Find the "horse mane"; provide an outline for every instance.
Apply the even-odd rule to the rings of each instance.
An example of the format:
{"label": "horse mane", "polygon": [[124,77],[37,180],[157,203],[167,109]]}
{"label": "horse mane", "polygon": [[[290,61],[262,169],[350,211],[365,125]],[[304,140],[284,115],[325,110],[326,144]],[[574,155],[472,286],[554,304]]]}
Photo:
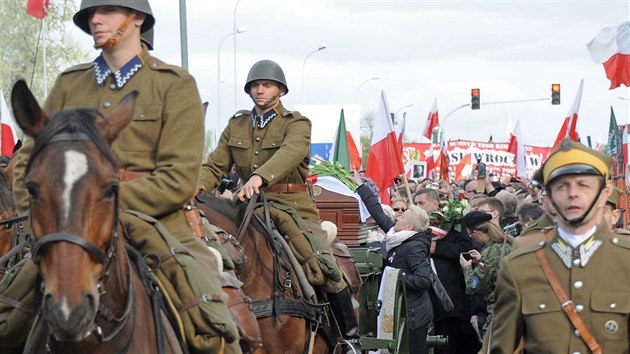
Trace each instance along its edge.
{"label": "horse mane", "polygon": [[29,170],[34,157],[38,155],[51,140],[55,136],[61,133],[82,133],[87,135],[105,157],[116,167],[118,164],[116,157],[101,134],[96,123],[97,118],[104,119],[95,109],[77,109],[75,110],[67,110],[59,112],[53,115],[43,129],[37,138],[30,158],[27,164],[26,170]]}
{"label": "horse mane", "polygon": [[0,173],[0,207],[3,210],[10,210],[15,208],[14,197],[12,192],[7,184],[7,181],[4,173]]}

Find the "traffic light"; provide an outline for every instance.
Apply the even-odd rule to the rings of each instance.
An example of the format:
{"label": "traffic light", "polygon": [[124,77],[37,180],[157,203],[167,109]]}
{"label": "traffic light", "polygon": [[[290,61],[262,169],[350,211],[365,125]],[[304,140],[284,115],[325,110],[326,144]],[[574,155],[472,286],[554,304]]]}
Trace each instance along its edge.
{"label": "traffic light", "polygon": [[480,90],[479,88],[475,88],[471,90],[471,109],[476,110],[480,109]]}
{"label": "traffic light", "polygon": [[551,97],[551,101],[552,105],[559,105],[561,101],[560,98],[560,84],[552,84],[551,89],[552,93]]}

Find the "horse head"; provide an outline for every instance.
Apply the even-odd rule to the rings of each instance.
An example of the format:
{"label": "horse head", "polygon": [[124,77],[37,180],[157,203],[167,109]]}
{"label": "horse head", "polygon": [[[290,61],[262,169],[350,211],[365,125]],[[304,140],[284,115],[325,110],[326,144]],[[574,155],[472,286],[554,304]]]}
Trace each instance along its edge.
{"label": "horse head", "polygon": [[30,196],[30,210],[34,242],[32,253],[43,280],[42,317],[58,341],[80,341],[91,333],[105,282],[109,274],[109,269],[119,247],[118,228],[118,198],[119,182],[117,161],[111,150],[111,144],[121,131],[131,122],[138,93],[134,91],[123,98],[119,106],[108,117],[102,117],[95,110],[82,109],[62,111],[50,117],[43,111],[24,81],[18,81],[13,88],[11,98],[15,119],[24,133],[36,140],[26,168],[24,182]]}

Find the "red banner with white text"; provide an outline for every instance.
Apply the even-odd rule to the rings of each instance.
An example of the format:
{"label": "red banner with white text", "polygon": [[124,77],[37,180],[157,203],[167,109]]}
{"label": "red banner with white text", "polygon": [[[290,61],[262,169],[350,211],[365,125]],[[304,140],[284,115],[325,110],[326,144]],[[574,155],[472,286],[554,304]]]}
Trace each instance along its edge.
{"label": "red banner with white text", "polygon": [[[446,144],[449,167],[452,177],[461,180],[461,176],[454,176],[455,170],[462,171],[463,176],[470,177],[479,160],[487,165],[487,172],[499,176],[515,174],[516,167],[514,154],[507,152],[509,143],[490,143],[465,140],[453,140]],[[417,179],[429,177],[426,168],[426,157],[431,144],[417,143],[404,144],[403,153],[403,162],[405,166],[405,170],[410,178]],[[552,147],[542,147],[525,145],[528,177],[531,177],[551,151]],[[439,146],[435,145],[433,150],[438,151]]]}

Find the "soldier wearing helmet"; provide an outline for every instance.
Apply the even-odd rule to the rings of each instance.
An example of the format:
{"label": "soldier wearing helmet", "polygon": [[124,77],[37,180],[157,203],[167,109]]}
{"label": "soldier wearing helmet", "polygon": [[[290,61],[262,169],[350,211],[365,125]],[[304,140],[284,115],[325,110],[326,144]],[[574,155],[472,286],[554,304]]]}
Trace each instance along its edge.
{"label": "soldier wearing helmet", "polygon": [[[88,108],[97,110],[102,116],[108,116],[126,94],[134,90],[139,92],[133,120],[112,145],[121,169],[120,202],[123,209],[131,209],[159,221],[169,233],[160,233],[147,219],[128,213],[121,213],[121,219],[130,235],[129,242],[143,254],[159,255],[163,258],[147,257],[147,261],[175,307],[180,308],[193,304],[191,308],[181,313],[184,334],[191,353],[219,352],[226,342],[238,343],[238,332],[224,302],[198,300],[209,298],[223,298],[216,262],[204,243],[193,235],[182,209],[195,194],[204,145],[204,119],[201,101],[194,78],[185,69],[167,64],[150,54],[141,40],[141,34],[151,31],[155,22],[148,0],[83,0],[79,10],[73,17],[74,24],[94,38],[94,47],[101,51],[94,61],[72,67],[60,74],[43,107],[49,114],[72,108]],[[31,138],[19,152],[15,172],[14,191],[20,213],[28,213],[29,199],[24,186],[24,169],[33,147]],[[182,248],[188,251],[175,254],[170,250]]]}
{"label": "soldier wearing helmet", "polygon": [[[272,60],[261,60],[254,64],[249,71],[244,89],[245,93],[252,99],[254,106],[251,110],[241,110],[232,116],[221,136],[217,147],[202,166],[199,189],[203,191],[214,190],[235,164],[236,172],[244,183],[238,194],[240,201],[252,198],[262,190],[266,192],[267,199],[273,201],[276,206],[270,209],[270,214],[281,235],[299,235],[291,243],[298,260],[305,260],[304,270],[310,282],[323,287],[328,294],[328,299],[339,323],[345,341],[343,353],[359,352],[358,325],[352,309],[350,293],[334,260],[329,254],[312,249],[302,233],[304,229],[312,230],[315,239],[325,239],[325,233],[321,227],[319,214],[306,185],[309,168],[310,156],[311,121],[298,112],[288,110],[282,105],[281,98],[290,91],[282,68]],[[300,227],[290,215],[293,209],[309,227]],[[306,257],[315,253],[317,257]]]}
{"label": "soldier wearing helmet", "polygon": [[544,183],[546,192],[557,213],[557,226],[528,235],[526,239],[539,239],[537,243],[523,245],[504,258],[497,282],[494,317],[488,342],[491,353],[512,353],[523,337],[526,352],[539,353],[621,353],[630,351],[629,334],[630,307],[624,304],[630,295],[630,282],[626,279],[630,271],[630,237],[611,231],[610,221],[603,221],[602,212],[612,192],[611,174],[612,159],[608,156],[586,147],[580,143],[565,139],[552,152],[533,178]]}

